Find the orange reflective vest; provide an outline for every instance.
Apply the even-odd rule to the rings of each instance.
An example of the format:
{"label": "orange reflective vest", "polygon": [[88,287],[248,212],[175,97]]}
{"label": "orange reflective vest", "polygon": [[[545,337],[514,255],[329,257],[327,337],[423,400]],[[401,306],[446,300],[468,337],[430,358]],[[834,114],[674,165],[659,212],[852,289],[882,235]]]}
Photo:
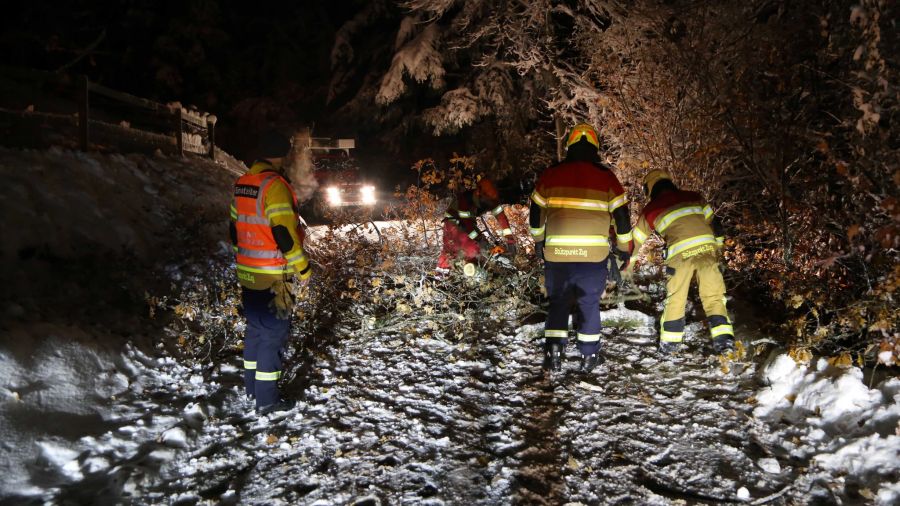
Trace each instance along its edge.
{"label": "orange reflective vest", "polygon": [[[288,212],[296,213],[297,199],[290,185],[277,173],[266,171],[255,174],[251,173],[243,175],[236,181],[234,189],[234,207],[237,213],[235,226],[237,230],[236,261],[238,271],[266,274],[287,274],[296,272],[288,260],[280,250],[272,234],[269,215],[279,212]],[[267,190],[275,181],[280,181],[290,191],[292,202],[283,204],[284,209],[266,209],[265,203]]]}

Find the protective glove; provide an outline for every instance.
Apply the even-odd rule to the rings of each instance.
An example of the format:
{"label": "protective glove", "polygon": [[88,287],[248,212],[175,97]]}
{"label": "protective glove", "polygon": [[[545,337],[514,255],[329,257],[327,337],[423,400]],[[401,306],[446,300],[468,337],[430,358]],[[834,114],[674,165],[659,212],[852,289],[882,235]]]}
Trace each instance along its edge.
{"label": "protective glove", "polygon": [[274,296],[270,302],[269,307],[278,319],[286,320],[290,318],[293,312],[294,300],[293,289],[292,284],[288,281],[279,280],[274,283],[270,289]]}
{"label": "protective glove", "polygon": [[535,256],[540,259],[544,260],[544,241],[538,241],[540,242],[535,242]]}
{"label": "protective glove", "polygon": [[616,255],[619,260],[620,264],[619,270],[623,272],[629,269],[630,265],[631,254],[626,251],[617,251]]}

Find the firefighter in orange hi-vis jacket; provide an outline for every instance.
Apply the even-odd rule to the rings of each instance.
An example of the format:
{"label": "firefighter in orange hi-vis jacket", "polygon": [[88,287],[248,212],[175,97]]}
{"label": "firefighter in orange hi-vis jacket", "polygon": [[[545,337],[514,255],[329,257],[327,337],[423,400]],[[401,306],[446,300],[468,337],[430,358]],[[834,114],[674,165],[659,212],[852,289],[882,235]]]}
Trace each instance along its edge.
{"label": "firefighter in orange hi-vis jacket", "polygon": [[230,235],[236,258],[237,277],[242,289],[242,312],[246,322],[243,355],[247,396],[255,399],[257,412],[261,415],[293,408],[296,401],[281,398],[276,387],[281,374],[281,353],[289,335],[294,300],[292,284],[295,278],[304,284],[312,274],[309,262],[303,248],[304,235],[299,220],[297,199],[283,172],[283,162],[291,148],[290,140],[275,132],[266,132],[261,137],[256,150],[257,158],[248,171],[235,182],[231,208]]}
{"label": "firefighter in orange hi-vis jacket", "polygon": [[577,124],[566,139],[566,160],[545,170],[538,178],[531,200],[529,223],[538,257],[544,259],[545,286],[549,300],[549,308],[544,332],[545,338],[543,367],[552,371],[560,370],[564,349],[568,339],[568,324],[572,299],[577,302],[578,316],[576,320],[577,346],[581,354],[581,370],[589,372],[601,362],[601,324],[599,306],[600,298],[605,289],[607,277],[607,258],[610,252],[609,231],[612,224],[623,269],[627,268],[632,248],[632,236],[630,218],[625,191],[615,175],[599,158],[599,138],[593,127],[587,124]]}
{"label": "firefighter in orange hi-vis jacket", "polygon": [[653,232],[657,233],[665,242],[666,250],[667,295],[661,321],[659,350],[667,354],[677,352],[682,344],[685,325],[685,308],[689,289],[693,276],[697,277],[702,305],[708,320],[714,350],[719,354],[734,348],[734,331],[726,308],[725,285],[719,266],[719,256],[724,240],[722,229],[711,208],[698,193],[678,189],[667,173],[661,170],[653,170],[644,177],[644,191],[650,200],[642,212],[634,231],[635,246],[639,248]]}
{"label": "firefighter in orange hi-vis jacket", "polygon": [[492,181],[486,177],[481,177],[475,189],[463,191],[453,197],[443,217],[443,247],[438,261],[437,272],[443,274],[449,271],[454,260],[461,258],[468,263],[475,261],[482,253],[481,243],[486,240],[477,226],[477,219],[481,214],[490,211],[502,229],[502,234],[506,241],[505,252],[515,256],[516,248],[515,239],[503,206],[500,202],[498,191]]}

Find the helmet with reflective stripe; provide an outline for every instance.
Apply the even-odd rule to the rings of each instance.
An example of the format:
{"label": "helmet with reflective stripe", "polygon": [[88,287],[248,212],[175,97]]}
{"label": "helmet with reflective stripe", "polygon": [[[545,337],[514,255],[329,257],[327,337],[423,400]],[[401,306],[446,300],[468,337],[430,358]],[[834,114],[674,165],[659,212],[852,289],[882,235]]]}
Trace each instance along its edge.
{"label": "helmet with reflective stripe", "polygon": [[643,187],[645,195],[650,195],[652,191],[655,184],[662,180],[666,180],[671,181],[670,175],[666,172],[662,170],[658,169],[654,169],[647,174],[644,178],[643,183]]}
{"label": "helmet with reflective stripe", "polygon": [[566,141],[566,148],[579,141],[583,138],[586,138],[589,143],[593,145],[598,149],[600,148],[599,138],[595,129],[590,124],[584,123],[579,123],[573,127]]}

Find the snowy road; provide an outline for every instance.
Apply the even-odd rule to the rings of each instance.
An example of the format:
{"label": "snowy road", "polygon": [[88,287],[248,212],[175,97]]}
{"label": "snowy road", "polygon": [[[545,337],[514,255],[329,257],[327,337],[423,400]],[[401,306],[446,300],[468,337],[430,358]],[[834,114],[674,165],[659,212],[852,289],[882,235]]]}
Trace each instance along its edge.
{"label": "snowy road", "polygon": [[[789,465],[779,474],[765,473],[755,463],[762,455],[754,440],[755,422],[749,417],[748,389],[739,384],[742,378],[718,373],[718,366],[701,355],[689,355],[675,363],[658,360],[650,337],[636,333],[607,336],[609,362],[596,374],[587,377],[577,373],[577,357],[571,349],[565,374],[546,379],[538,366],[540,324],[516,328],[488,323],[480,336],[464,336],[460,345],[418,337],[415,332],[364,338],[347,337],[317,360],[304,399],[297,410],[281,420],[256,420],[237,392],[238,370],[227,366],[203,383],[194,371],[176,364],[149,361],[141,375],[158,378],[147,385],[147,401],[133,412],[142,422],[118,430],[145,441],[136,452],[90,479],[63,489],[58,499],[83,499],[101,492],[115,494],[118,486],[137,503],[191,503],[204,500],[264,504],[350,504],[370,498],[369,504],[512,504],[613,503],[670,504],[675,500],[716,503],[738,499],[738,490],[744,486],[755,499],[776,492],[792,480]],[[157,405],[171,413],[146,413]],[[188,404],[197,395],[204,397],[199,406]]]}

